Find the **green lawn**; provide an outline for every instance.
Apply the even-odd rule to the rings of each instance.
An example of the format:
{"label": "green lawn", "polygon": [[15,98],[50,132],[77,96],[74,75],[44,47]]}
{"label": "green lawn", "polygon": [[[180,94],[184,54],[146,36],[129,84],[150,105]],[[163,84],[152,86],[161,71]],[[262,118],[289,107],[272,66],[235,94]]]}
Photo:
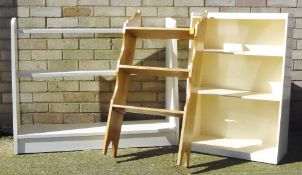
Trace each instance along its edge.
{"label": "green lawn", "polygon": [[176,165],[177,153],[177,147],[164,147],[142,148],[120,149],[117,158],[102,155],[101,150],[52,153],[47,153],[20,155],[13,155],[13,142],[11,137],[0,137],[0,175],[13,174],[72,174],[134,174],[169,174],[173,175],[180,174],[262,174],[302,174],[302,134],[291,134],[289,140],[289,151],[285,158],[282,160],[280,165],[271,165],[262,163],[252,162],[228,158],[196,153],[191,153],[191,167],[187,168],[180,167]]}

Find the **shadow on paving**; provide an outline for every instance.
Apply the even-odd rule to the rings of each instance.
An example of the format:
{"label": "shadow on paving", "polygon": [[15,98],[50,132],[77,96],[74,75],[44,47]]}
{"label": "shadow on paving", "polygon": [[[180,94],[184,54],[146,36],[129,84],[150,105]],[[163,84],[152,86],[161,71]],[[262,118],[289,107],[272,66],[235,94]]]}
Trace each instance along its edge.
{"label": "shadow on paving", "polygon": [[236,165],[245,164],[243,163],[248,163],[248,161],[246,161],[238,159],[229,158],[225,158],[225,159],[213,161],[211,162],[202,163],[194,165],[192,165],[188,168],[190,169],[195,168],[193,169],[199,168],[202,170],[195,171],[190,173],[194,174],[198,174],[208,172],[210,171],[222,169]]}
{"label": "shadow on paving", "polygon": [[[188,168],[190,169],[192,174],[199,174],[226,168],[238,165],[249,163],[250,161],[232,158],[223,158],[223,159],[211,161],[212,162],[202,162],[198,164],[192,165]],[[301,162],[302,160],[302,132],[292,131],[289,134],[288,152],[280,162],[279,165],[292,164],[290,163]],[[122,158],[129,157],[129,159],[118,161],[116,162],[118,163],[122,163],[131,161],[135,161],[144,159],[163,155],[168,154],[177,154],[178,150],[178,147],[159,147],[154,149],[128,154],[117,156],[118,158]],[[203,155],[200,153],[195,153],[198,154]]]}
{"label": "shadow on paving", "polygon": [[168,154],[176,154],[178,151],[177,147],[161,147],[157,148],[140,152],[133,153],[129,154],[121,155],[117,156],[117,158],[130,157],[129,159],[125,160],[117,161],[117,163],[122,163],[126,162],[139,160],[149,158],[163,155]]}
{"label": "shadow on paving", "polygon": [[[168,154],[177,154],[178,150],[178,147],[162,147],[154,149],[129,154],[121,155],[117,156],[117,158],[131,157],[129,159],[125,160],[117,161],[117,163],[123,163],[131,161],[135,161],[144,159],[163,155]],[[197,174],[225,168],[246,163],[249,161],[239,160],[241,159],[224,158],[226,159],[203,163],[202,163],[190,166],[189,169],[203,168],[202,169],[194,172],[190,172],[193,174]],[[200,155],[202,154],[200,153],[196,153]]]}

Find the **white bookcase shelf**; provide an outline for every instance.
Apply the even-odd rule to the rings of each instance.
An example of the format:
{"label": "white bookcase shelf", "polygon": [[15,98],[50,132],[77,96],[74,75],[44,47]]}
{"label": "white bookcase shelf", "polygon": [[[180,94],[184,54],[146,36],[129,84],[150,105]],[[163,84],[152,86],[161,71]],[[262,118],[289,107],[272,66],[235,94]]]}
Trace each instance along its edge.
{"label": "white bookcase shelf", "polygon": [[216,53],[242,55],[261,56],[267,56],[283,58],[285,51],[283,47],[278,45],[251,45],[245,44],[245,45],[233,43],[232,44],[228,43],[229,44],[224,44],[224,47],[220,49],[210,49],[206,48],[205,47],[204,52],[212,53]]}
{"label": "white bookcase shelf", "polygon": [[31,77],[35,78],[46,77],[62,77],[75,76],[79,77],[80,76],[114,76],[116,75],[116,71],[114,70],[86,70],[84,71],[56,71],[34,71],[18,71],[17,74],[20,77]]}
{"label": "white bookcase shelf", "polygon": [[[40,124],[33,127],[29,125],[25,125],[20,128],[20,132],[23,134],[18,135],[18,139],[37,138],[45,138],[68,137],[76,137],[83,136],[100,135],[104,135],[106,127],[106,123],[92,123],[94,124],[86,123],[82,123],[80,124],[58,124],[54,125],[50,124]],[[123,126],[122,129],[123,134],[134,134],[140,131],[140,134],[152,133],[169,132],[175,130],[175,126],[172,124],[168,125],[166,121],[160,120],[154,120],[150,121],[147,120],[143,121],[126,121]]]}
{"label": "white bookcase shelf", "polygon": [[216,88],[204,87],[200,87],[202,88],[194,88],[192,89],[193,93],[196,93],[202,95],[208,95],[221,96],[239,98],[243,99],[258,100],[273,101],[277,101],[277,102],[281,100],[281,94],[268,93],[264,92],[255,92],[243,90],[226,89]]}
{"label": "white bookcase shelf", "polygon": [[[197,39],[199,43],[204,43],[199,47],[195,48],[195,62],[200,63],[198,68],[193,69],[192,75],[198,76],[198,80],[191,89],[193,93],[198,94],[196,108],[196,113],[194,122],[192,150],[200,152],[269,163],[277,164],[285,154],[287,149],[288,118],[289,110],[290,86],[290,60],[286,58],[287,14],[255,14],[209,13],[206,20],[201,27],[205,32],[204,36]],[[191,26],[197,24],[202,15],[200,14],[192,14]]]}

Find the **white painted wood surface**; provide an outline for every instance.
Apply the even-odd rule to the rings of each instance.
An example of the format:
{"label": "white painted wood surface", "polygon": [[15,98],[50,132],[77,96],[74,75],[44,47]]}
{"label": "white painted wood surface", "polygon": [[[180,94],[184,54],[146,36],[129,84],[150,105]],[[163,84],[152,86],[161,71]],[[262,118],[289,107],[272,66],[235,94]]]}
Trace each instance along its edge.
{"label": "white painted wood surface", "polygon": [[76,34],[81,33],[97,33],[110,34],[114,34],[114,33],[118,34],[122,34],[122,29],[118,28],[104,28],[100,29],[86,28],[66,29],[53,29],[49,28],[51,29],[20,29],[16,30],[16,33],[19,34],[47,34],[62,33],[60,34],[67,33],[72,33]]}
{"label": "white painted wood surface", "polygon": [[[287,152],[288,146],[288,135],[289,121],[290,103],[291,83],[291,79],[292,61],[290,57],[287,55],[290,55],[287,49],[284,53],[283,57],[282,72],[282,91],[282,100],[280,106],[279,113],[280,113],[279,117],[278,126],[278,136],[277,134],[278,143],[277,141],[278,148],[277,163],[284,157]],[[285,23],[284,30],[287,35],[288,31],[288,14],[283,14],[286,16],[285,19]],[[286,46],[288,41],[287,40],[287,36],[286,34],[283,38],[285,42],[285,48]]]}
{"label": "white painted wood surface", "polygon": [[[237,19],[252,20],[256,20],[258,19],[263,20],[267,19],[272,20],[281,20],[279,19],[287,20],[288,16],[288,14],[286,13],[252,13],[252,15],[249,13],[225,13],[211,12],[209,13],[208,14],[208,18],[223,19]],[[195,16],[198,16],[202,13],[193,12],[192,14]]]}
{"label": "white painted wood surface", "polygon": [[[179,110],[179,97],[178,82],[178,78],[176,77],[167,77],[166,80],[165,94],[166,104],[166,109],[175,110]],[[173,40],[168,40],[166,44],[166,67],[169,68],[178,68],[178,56],[177,51],[178,53],[177,44],[177,40],[175,39],[171,39]],[[175,125],[176,129],[175,135],[176,139],[174,144],[176,145],[178,144],[179,136],[179,119],[171,116],[167,118],[171,124]],[[171,18],[166,18],[166,28],[176,28],[176,20]]]}
{"label": "white painted wood surface", "polygon": [[17,25],[16,18],[12,18],[11,23],[11,65],[12,85],[12,94],[13,118],[13,124],[14,144],[14,153],[17,154],[18,152],[18,140],[17,136],[19,132],[18,129],[20,125],[20,116],[19,97],[19,79],[17,75],[18,65],[18,54],[17,49],[18,51],[17,43],[17,39],[16,35]]}
{"label": "white painted wood surface", "polygon": [[[290,59],[286,59],[287,19],[287,14],[268,14],[208,13],[208,18],[206,26],[206,34],[204,46],[205,50],[199,50],[199,58],[201,63],[200,83],[192,89],[199,95],[197,104],[198,108],[196,115],[193,137],[192,150],[200,152],[244,159],[255,161],[277,164],[285,154],[287,150],[287,143],[290,91]],[[198,22],[201,14],[193,14],[191,20],[191,26]]]}
{"label": "white painted wood surface", "polygon": [[[64,151],[81,150],[100,149],[103,144],[103,139],[106,127],[105,123],[84,123],[80,124],[41,124],[34,127],[28,125],[24,125],[20,127],[21,134],[18,135],[18,147],[19,145],[18,153],[28,153],[51,152]],[[175,133],[176,127],[172,124],[163,120],[147,120],[143,121],[127,121],[122,127],[122,131],[120,147],[122,148],[137,147],[164,146],[173,145],[176,138]]]}
{"label": "white painted wood surface", "polygon": [[[54,152],[63,151],[85,150],[100,149],[103,144],[104,135],[92,135],[90,136],[85,136],[65,137],[59,138],[61,137],[54,138],[20,139],[18,140],[19,144],[18,154],[27,153]],[[175,138],[172,138],[175,136],[174,132],[159,132],[161,133],[156,133],[138,134],[140,133],[132,134],[122,134],[121,137],[119,146],[120,148],[139,147],[166,146],[173,145]]]}
{"label": "white painted wood surface", "polygon": [[[22,139],[29,138],[41,138],[64,137],[86,136],[99,135],[104,135],[106,126],[107,123],[102,122],[98,123],[90,123],[68,124],[39,124],[34,127],[27,125],[23,125],[20,129],[21,134],[18,135],[18,138]],[[122,134],[138,134],[137,131],[141,134],[152,133],[169,132],[174,131],[176,127],[172,124],[166,121],[162,120],[143,120],[139,121],[125,121],[122,127]]]}
{"label": "white painted wood surface", "polygon": [[114,70],[87,70],[85,71],[74,71],[56,72],[52,72],[26,71],[20,71],[17,73],[19,77],[31,77],[35,78],[42,77],[57,77],[66,76],[64,77],[71,76],[75,77],[86,76],[114,76],[116,75],[116,71]]}
{"label": "white painted wood surface", "polygon": [[283,98],[281,96],[281,92],[279,93],[274,93],[260,92],[256,92],[244,90],[226,89],[220,88],[202,87],[200,88],[192,88],[192,92],[201,95],[205,95],[222,96],[239,98],[244,99],[258,100],[275,101],[279,101]]}

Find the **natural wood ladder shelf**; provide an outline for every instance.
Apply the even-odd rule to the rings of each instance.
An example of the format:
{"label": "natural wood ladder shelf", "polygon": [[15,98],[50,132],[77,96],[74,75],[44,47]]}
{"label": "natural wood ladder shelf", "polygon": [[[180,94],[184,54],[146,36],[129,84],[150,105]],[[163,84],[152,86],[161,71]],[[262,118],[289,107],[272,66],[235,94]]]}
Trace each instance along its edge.
{"label": "natural wood ladder shelf", "polygon": [[113,96],[111,100],[108,117],[107,126],[104,143],[104,154],[106,154],[110,143],[112,143],[113,155],[115,158],[117,152],[121,131],[121,126],[123,122],[123,117],[125,112],[144,114],[150,115],[167,116],[182,118],[186,112],[175,110],[161,109],[144,107],[130,106],[126,105],[126,101],[128,93],[128,89],[130,77],[134,75],[147,76],[173,77],[184,78],[188,78],[189,74],[189,69],[171,68],[160,67],[138,66],[132,65],[135,48],[136,38],[151,39],[184,39],[188,40],[193,38],[193,31],[188,28],[164,28],[142,27],[133,27],[138,25],[138,18],[141,12],[137,12],[132,18],[125,22],[124,26],[123,43],[120,56],[117,67],[117,71],[116,84]]}

